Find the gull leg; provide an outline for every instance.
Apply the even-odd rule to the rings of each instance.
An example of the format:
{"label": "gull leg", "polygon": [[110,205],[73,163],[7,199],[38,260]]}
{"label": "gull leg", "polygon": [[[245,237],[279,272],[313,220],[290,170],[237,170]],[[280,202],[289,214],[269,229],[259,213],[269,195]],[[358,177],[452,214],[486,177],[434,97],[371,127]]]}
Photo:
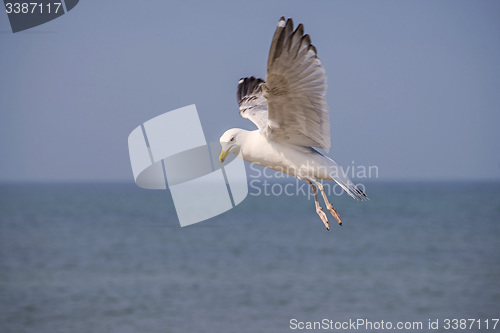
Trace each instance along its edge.
{"label": "gull leg", "polygon": [[317,193],[317,189],[312,182],[308,181],[308,182],[311,186],[313,190],[314,198],[315,196],[315,201],[316,211],[319,216],[324,224],[327,230],[330,230],[328,220],[326,214],[325,214],[320,206],[318,199]]}
{"label": "gull leg", "polygon": [[317,181],[318,180],[313,180],[317,186],[320,190],[322,194],[326,207],[328,210],[337,221],[340,226],[342,226],[342,223],[339,215],[337,211],[329,201],[324,190],[323,184]]}

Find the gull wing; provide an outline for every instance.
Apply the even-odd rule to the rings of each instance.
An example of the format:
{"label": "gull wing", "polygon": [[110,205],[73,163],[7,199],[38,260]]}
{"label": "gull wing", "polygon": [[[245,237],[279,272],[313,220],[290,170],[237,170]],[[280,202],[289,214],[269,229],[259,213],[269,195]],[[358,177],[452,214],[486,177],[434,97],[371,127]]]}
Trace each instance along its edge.
{"label": "gull wing", "polygon": [[263,79],[253,77],[241,78],[238,83],[237,96],[239,105],[240,115],[244,118],[251,120],[261,131],[265,129],[268,118],[268,104],[262,93],[261,87],[264,82]]}
{"label": "gull wing", "polygon": [[261,88],[268,105],[268,120],[264,131],[266,136],[272,140],[303,146],[318,147],[328,151],[330,147],[330,131],[329,112],[325,97],[327,84],[326,75],[317,54],[316,48],[312,45],[309,35],[305,34],[303,25],[299,24],[294,32],[292,19],[285,20],[283,16],[279,22],[271,44],[267,67],[266,82],[261,84]]}

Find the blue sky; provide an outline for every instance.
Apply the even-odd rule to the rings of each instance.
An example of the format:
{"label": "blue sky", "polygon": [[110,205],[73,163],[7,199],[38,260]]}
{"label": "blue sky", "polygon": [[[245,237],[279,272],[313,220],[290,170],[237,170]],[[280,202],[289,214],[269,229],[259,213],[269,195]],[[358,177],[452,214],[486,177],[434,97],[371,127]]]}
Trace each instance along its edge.
{"label": "blue sky", "polygon": [[143,122],[165,112],[194,103],[197,107],[207,140],[216,141],[225,130],[232,127],[252,129],[253,124],[239,117],[236,99],[236,85],[239,78],[254,75],[264,78],[270,42],[280,16],[292,17],[296,24],[303,23],[317,49],[328,76],[328,100],[331,112],[332,148],[329,155],[341,165],[377,165],[380,179],[500,179],[500,33],[500,3],[496,1],[253,1],[184,2],[175,4],[165,1],[129,2],[111,1],[82,1],[70,12],[52,22],[12,35],[6,13],[0,15],[0,180],[120,180],[133,181],[127,146],[128,133]]}

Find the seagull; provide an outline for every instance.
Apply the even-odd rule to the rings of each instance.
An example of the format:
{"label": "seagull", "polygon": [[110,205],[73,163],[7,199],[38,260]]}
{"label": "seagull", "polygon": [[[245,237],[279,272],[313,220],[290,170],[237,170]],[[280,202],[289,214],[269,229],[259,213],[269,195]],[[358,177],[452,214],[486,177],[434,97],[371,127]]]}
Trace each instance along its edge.
{"label": "seagull", "polygon": [[304,26],[300,23],[294,31],[292,19],[280,18],[270,48],[265,81],[252,76],[240,79],[238,83],[237,94],[240,115],[254,123],[258,129],[252,131],[236,128],[227,130],[219,139],[222,149],[219,159],[223,164],[228,154],[232,153],[249,162],[291,175],[308,183],[311,187],[314,195],[316,212],[328,231],[330,229],[328,219],[319,202],[317,188],[321,192],[326,208],[341,226],[342,224],[339,214],[327,198],[322,181],[335,181],[353,198],[359,200],[368,200],[366,194],[354,184],[333,160],[314,148],[322,149],[327,152],[331,146],[329,112],[325,96],[327,85],[326,74],[317,55],[317,51],[308,34],[304,34]]}

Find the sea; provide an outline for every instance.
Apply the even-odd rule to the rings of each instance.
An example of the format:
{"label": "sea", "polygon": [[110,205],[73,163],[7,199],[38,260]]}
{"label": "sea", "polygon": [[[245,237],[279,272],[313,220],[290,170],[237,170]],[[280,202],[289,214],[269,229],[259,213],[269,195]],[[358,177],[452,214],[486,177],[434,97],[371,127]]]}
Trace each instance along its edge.
{"label": "sea", "polygon": [[[170,192],[140,189],[132,183],[0,183],[0,333],[195,332],[213,333],[238,332],[432,332],[455,331],[469,332],[500,331],[500,324],[493,326],[500,316],[500,183],[463,181],[373,181],[365,185],[369,202],[355,201],[346,194],[330,198],[343,220],[343,226],[332,224],[331,232],[326,230],[315,211],[313,198],[300,192],[295,195],[280,195],[251,192],[241,204],[223,214],[190,226],[180,227]],[[198,200],[193,192],[192,205],[196,210]]]}

